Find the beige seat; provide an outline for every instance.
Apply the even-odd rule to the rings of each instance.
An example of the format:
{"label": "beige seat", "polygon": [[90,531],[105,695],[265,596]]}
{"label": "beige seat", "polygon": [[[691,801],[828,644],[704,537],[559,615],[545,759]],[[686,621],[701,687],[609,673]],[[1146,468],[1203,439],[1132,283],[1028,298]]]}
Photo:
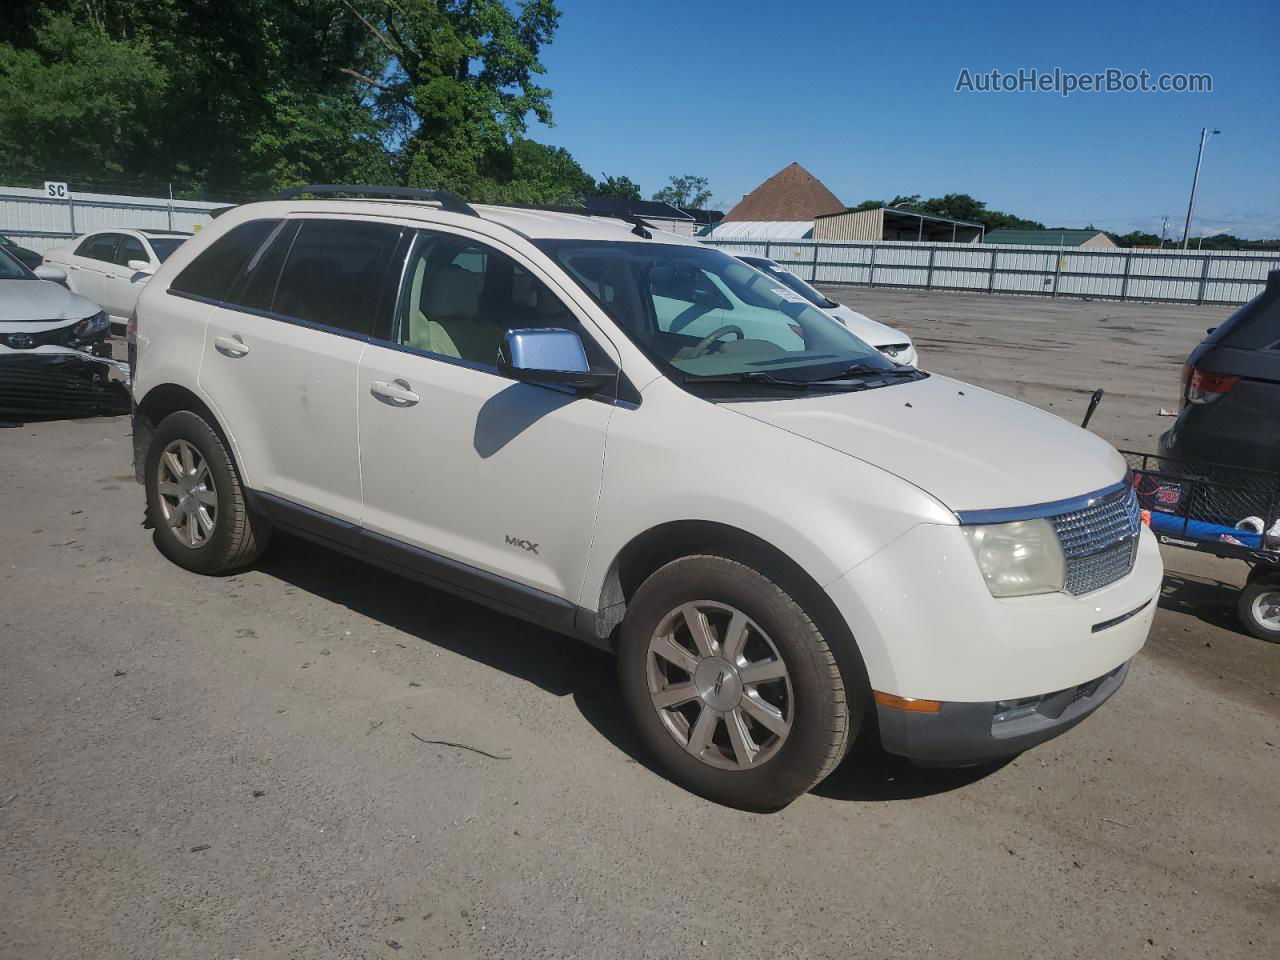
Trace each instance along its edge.
{"label": "beige seat", "polygon": [[481,287],[484,277],[456,265],[447,265],[428,280],[425,275],[427,263],[425,259],[418,262],[411,282],[410,303],[406,345],[440,355],[491,365],[495,359],[503,331],[481,315]]}

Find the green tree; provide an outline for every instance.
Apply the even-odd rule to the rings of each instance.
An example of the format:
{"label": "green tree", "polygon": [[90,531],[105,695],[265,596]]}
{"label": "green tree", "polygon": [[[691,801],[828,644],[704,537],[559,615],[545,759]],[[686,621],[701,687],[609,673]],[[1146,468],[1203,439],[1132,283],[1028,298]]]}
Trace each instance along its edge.
{"label": "green tree", "polygon": [[557,205],[581,205],[582,198],[594,192],[595,183],[566,149],[520,138],[511,146],[511,171],[501,170],[498,178],[477,181],[469,198],[482,202]]}
{"label": "green tree", "polygon": [[375,67],[356,60],[339,71],[362,85],[376,114],[390,123],[394,136],[401,141],[400,170],[410,184],[451,189],[474,198],[492,193],[497,185],[511,182],[515,164],[513,145],[525,132],[529,115],[550,125],[550,90],[535,82],[545,69],[538,58],[541,48],[552,41],[560,13],[552,0],[524,0],[513,9],[500,0],[341,0],[351,19],[362,28],[380,56]]}
{"label": "green tree", "polygon": [[652,196],[653,200],[667,203],[680,208],[700,208],[710,200],[712,194],[706,177],[689,175],[671,177],[668,185],[657,191]]}
{"label": "green tree", "polygon": [[593,196],[614,197],[627,199],[640,200],[642,196],[639,186],[629,178],[625,176],[612,176],[606,175],[594,185]]}
{"label": "green tree", "polygon": [[19,49],[10,44],[0,44],[0,85],[7,91],[0,99],[0,170],[6,178],[30,181],[44,177],[73,178],[126,172],[132,151],[131,144],[147,136],[145,118],[158,107],[170,81],[150,42],[142,37],[129,42],[114,39],[64,13],[49,16],[34,32],[32,48]]}
{"label": "green tree", "polygon": [[342,0],[60,0],[18,4],[23,13],[6,12],[0,60],[0,175],[30,179],[44,174],[90,179],[105,177],[174,184],[179,192],[220,191],[251,193],[310,179],[385,179],[392,175],[384,142],[386,123],[372,111],[365,89],[339,70],[354,63],[376,71],[382,55]]}

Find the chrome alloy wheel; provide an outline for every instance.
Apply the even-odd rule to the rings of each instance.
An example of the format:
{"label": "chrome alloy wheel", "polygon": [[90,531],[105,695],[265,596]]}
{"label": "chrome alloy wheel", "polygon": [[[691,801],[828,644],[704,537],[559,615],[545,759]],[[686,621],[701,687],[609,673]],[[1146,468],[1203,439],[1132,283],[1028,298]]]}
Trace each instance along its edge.
{"label": "chrome alloy wheel", "polygon": [[184,545],[194,548],[204,547],[212,536],[217,517],[218,503],[217,494],[209,466],[197,448],[186,440],[177,439],[171,442],[162,453],[157,470],[157,490],[165,521]]}
{"label": "chrome alloy wheel", "polygon": [[703,762],[722,769],[746,770],[764,763],[778,751],[790,733],[794,711],[793,691],[786,667],[770,637],[740,610],[717,601],[697,600],[682,605],[664,616],[649,642],[646,668],[648,689],[654,707],[665,728],[686,751]]}
{"label": "chrome alloy wheel", "polygon": [[1255,621],[1267,630],[1280,631],[1280,590],[1258,594],[1254,599],[1252,605],[1252,613]]}

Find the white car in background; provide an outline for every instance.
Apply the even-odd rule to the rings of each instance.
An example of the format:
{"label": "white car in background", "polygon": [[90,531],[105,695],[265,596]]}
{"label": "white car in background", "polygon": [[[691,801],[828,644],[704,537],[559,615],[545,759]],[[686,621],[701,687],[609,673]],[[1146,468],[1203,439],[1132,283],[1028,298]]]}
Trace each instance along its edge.
{"label": "white car in background", "polygon": [[859,338],[898,363],[913,366],[917,365],[918,355],[911,338],[903,332],[874,320],[832,300],[777,262],[765,257],[742,255],[738,259],[776,279],[792,291],[840,322]]}
{"label": "white car in background", "polygon": [[140,290],[159,267],[191,234],[149,230],[112,229],[89,233],[64,246],[52,248],[44,253],[44,262],[66,271],[68,287],[74,292],[100,305],[107,313],[113,326],[124,327],[136,303]]}

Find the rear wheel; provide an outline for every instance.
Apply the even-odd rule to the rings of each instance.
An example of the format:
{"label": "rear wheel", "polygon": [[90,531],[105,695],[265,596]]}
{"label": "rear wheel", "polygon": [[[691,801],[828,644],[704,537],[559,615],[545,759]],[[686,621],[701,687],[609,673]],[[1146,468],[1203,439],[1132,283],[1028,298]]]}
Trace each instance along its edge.
{"label": "rear wheel", "polygon": [[1280,579],[1272,577],[1265,580],[1256,580],[1246,585],[1241,592],[1237,607],[1238,616],[1249,633],[1256,637],[1271,642],[1280,643]]}
{"label": "rear wheel", "polygon": [[154,527],[156,546],[167,558],[186,569],[203,574],[217,574],[250,564],[263,550],[270,532],[266,520],[249,510],[237,469],[220,436],[202,417],[191,411],[178,411],[165,418],[152,435],[147,452],[145,474],[148,513]]}
{"label": "rear wheel", "polygon": [[861,704],[851,711],[838,663],[818,627],[788,593],[762,573],[724,557],[698,556],[674,560],[650,576],[631,599],[623,625],[618,662],[622,692],[645,744],[676,783],[718,802],[745,809],[770,810],[782,807],[820,781],[839,763],[856,731]]}

